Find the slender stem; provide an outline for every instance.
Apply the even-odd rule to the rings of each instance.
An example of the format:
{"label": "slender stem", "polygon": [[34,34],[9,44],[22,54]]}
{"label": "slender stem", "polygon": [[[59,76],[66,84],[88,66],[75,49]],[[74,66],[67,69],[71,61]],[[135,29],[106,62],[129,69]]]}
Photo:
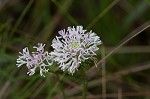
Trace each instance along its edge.
{"label": "slender stem", "polygon": [[82,96],[83,94],[83,99],[86,99],[87,93],[87,81],[86,79],[83,83],[83,89]]}
{"label": "slender stem", "polygon": [[[106,71],[105,64],[106,66],[105,59],[102,63],[102,98],[105,99],[106,99]],[[105,49],[103,45],[102,50],[102,58],[106,57],[105,56]]]}
{"label": "slender stem", "polygon": [[83,99],[87,99],[87,87],[88,83],[86,73],[83,67],[81,67],[83,75],[81,76],[83,76],[82,89],[82,97]]}
{"label": "slender stem", "polygon": [[57,82],[52,89],[47,98],[48,99],[50,99],[52,95],[56,89],[60,82],[64,77],[66,73],[65,71],[62,76],[61,76],[59,81],[57,81]]}
{"label": "slender stem", "polygon": [[62,93],[63,99],[66,99],[66,96],[64,90],[62,88],[61,80],[58,74],[59,73],[56,73],[57,79],[58,77],[59,84],[61,88],[60,88]]}

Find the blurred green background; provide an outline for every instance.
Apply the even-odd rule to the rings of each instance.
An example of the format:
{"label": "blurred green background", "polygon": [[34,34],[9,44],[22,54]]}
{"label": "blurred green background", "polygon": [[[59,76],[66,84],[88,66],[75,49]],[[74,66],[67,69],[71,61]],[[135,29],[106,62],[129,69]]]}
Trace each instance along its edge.
{"label": "blurred green background", "polygon": [[[137,28],[146,22],[150,23],[150,0],[0,0],[0,99],[64,99],[62,98],[71,99],[82,99],[82,81],[84,78],[81,72],[83,71],[77,71],[74,76],[66,74],[64,78],[58,80],[58,78],[62,77],[63,73],[61,70],[57,70],[58,76],[50,72],[46,73],[44,78],[39,75],[39,71],[37,70],[35,75],[29,76],[26,74],[27,70],[26,65],[19,68],[16,67],[16,59],[18,56],[18,52],[27,46],[32,50],[32,46],[37,45],[37,43],[43,43],[47,44],[45,49],[49,51],[53,50],[51,44],[52,39],[57,35],[59,30],[65,29],[69,26],[81,25],[88,29],[93,31],[100,36],[104,46],[100,46],[100,50],[96,52],[98,61],[102,59],[106,55],[120,44],[126,41],[133,35],[138,32],[131,32],[137,29],[142,30],[142,28]],[[150,28],[148,28],[132,39],[116,51],[111,55],[96,68],[93,62],[87,62],[88,66],[87,66],[86,70],[87,72],[91,67],[95,67],[91,71],[87,73],[87,77],[86,80],[88,80],[87,87],[87,99],[134,99],[150,99]],[[52,66],[48,68],[53,71],[59,65],[55,64]],[[102,66],[107,69],[102,72],[103,71]],[[148,26],[146,24],[144,27]],[[62,97],[62,93],[64,94]]]}

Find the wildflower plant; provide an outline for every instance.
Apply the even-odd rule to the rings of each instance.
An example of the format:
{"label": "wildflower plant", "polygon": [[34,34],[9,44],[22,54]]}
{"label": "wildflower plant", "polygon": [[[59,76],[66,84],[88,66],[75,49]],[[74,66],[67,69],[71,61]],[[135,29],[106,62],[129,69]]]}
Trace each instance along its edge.
{"label": "wildflower plant", "polygon": [[82,62],[88,59],[94,59],[95,54],[96,55],[95,51],[99,50],[98,45],[102,44],[102,43],[99,36],[98,36],[93,32],[92,31],[86,32],[86,30],[84,30],[82,26],[77,26],[76,28],[74,27],[68,27],[68,29],[66,30],[60,30],[58,33],[61,35],[59,36],[55,36],[57,37],[53,39],[51,47],[52,46],[54,49],[54,51],[50,53],[52,59],[58,63],[60,68],[64,71],[66,70],[70,73],[73,74],[77,70],[81,63]]}
{"label": "wildflower plant", "polygon": [[52,41],[52,45],[51,46],[53,47],[54,51],[50,52],[44,51],[44,48],[45,44],[39,43],[38,42],[38,46],[36,46],[32,47],[36,49],[36,52],[29,53],[28,47],[24,48],[22,54],[20,51],[19,54],[20,54],[18,59],[17,60],[17,64],[15,64],[19,67],[25,64],[27,66],[28,70],[27,74],[32,75],[35,73],[35,70],[38,66],[40,69],[40,75],[44,77],[45,77],[43,73],[49,72],[47,71],[50,69],[46,69],[46,67],[52,65],[53,61],[57,62],[58,63],[60,68],[64,71],[67,70],[70,74],[74,74],[77,69],[78,71],[79,66],[81,66],[81,62],[82,63],[86,60],[92,59],[90,60],[95,60],[95,58],[94,56],[96,55],[95,51],[99,50],[98,45],[102,44],[102,43],[99,36],[97,36],[94,32],[90,31],[88,32],[85,30],[84,30],[82,26],[77,26],[76,28],[74,27],[68,27],[68,29],[66,30],[64,29],[57,32],[61,35],[60,36],[56,36]]}
{"label": "wildflower plant", "polygon": [[45,44],[39,43],[38,42],[38,46],[34,46],[32,47],[36,49],[36,52],[32,52],[31,55],[28,49],[28,47],[24,48],[23,51],[24,52],[19,52],[19,54],[20,54],[18,59],[17,60],[17,64],[15,64],[19,67],[25,64],[27,66],[28,70],[27,74],[30,76],[34,74],[35,73],[35,69],[39,67],[40,69],[40,75],[44,77],[45,77],[43,73],[49,72],[47,71],[50,69],[46,69],[46,67],[52,65],[52,62],[48,62],[50,61],[50,56],[47,51],[44,51],[44,48]]}

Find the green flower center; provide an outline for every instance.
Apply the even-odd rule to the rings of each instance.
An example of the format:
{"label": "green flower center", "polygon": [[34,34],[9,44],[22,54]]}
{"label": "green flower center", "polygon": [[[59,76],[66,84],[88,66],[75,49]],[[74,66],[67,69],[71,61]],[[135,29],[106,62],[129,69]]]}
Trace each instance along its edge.
{"label": "green flower center", "polygon": [[80,46],[79,42],[78,42],[75,40],[74,39],[71,43],[72,50],[73,49],[78,49]]}

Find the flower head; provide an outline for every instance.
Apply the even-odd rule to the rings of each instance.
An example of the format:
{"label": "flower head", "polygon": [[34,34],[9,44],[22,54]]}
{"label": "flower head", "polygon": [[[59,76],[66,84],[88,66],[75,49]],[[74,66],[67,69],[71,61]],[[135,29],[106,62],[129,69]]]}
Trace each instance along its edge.
{"label": "flower head", "polygon": [[99,36],[98,36],[94,33],[92,31],[88,32],[87,33],[85,29],[84,31],[82,26],[77,26],[76,28],[74,27],[68,27],[68,28],[66,31],[65,29],[58,32],[60,35],[61,36],[56,36],[56,38],[54,38],[52,42],[52,46],[54,49],[54,51],[50,53],[50,54],[54,61],[58,62],[59,66],[62,70],[66,70],[70,73],[73,74],[78,68],[81,62],[86,60],[88,59],[92,59],[94,55],[96,55],[95,51],[96,51],[100,48],[96,47],[101,44],[103,44],[102,43]]}
{"label": "flower head", "polygon": [[50,66],[52,63],[49,62],[50,58],[50,57],[47,51],[44,51],[44,48],[45,44],[39,43],[38,42],[38,46],[34,46],[33,49],[34,47],[37,51],[36,52],[32,52],[32,55],[30,55],[30,53],[28,49],[28,47],[24,48],[22,54],[20,51],[19,54],[20,54],[18,59],[17,60],[17,64],[15,64],[19,67],[25,64],[26,64],[26,65],[29,70],[27,73],[28,74],[31,76],[32,75],[35,73],[35,70],[38,66],[40,69],[40,75],[44,77],[46,76],[43,75],[43,71],[44,73],[48,72],[48,69],[46,69],[46,66]]}

